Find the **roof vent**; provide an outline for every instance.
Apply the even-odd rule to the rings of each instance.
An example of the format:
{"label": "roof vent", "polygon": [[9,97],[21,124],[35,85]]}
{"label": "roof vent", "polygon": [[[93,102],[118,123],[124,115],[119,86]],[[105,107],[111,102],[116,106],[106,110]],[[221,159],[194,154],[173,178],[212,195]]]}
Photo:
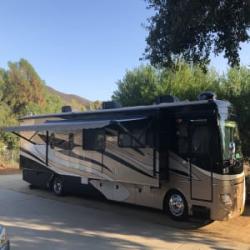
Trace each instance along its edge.
{"label": "roof vent", "polygon": [[120,103],[119,103],[115,101],[106,101],[102,103],[102,109],[111,109],[120,108],[121,107]]}
{"label": "roof vent", "polygon": [[199,93],[198,100],[216,100],[217,98],[217,96],[214,92],[210,91],[204,91],[206,92],[202,92],[200,95]]}
{"label": "roof vent", "polygon": [[171,95],[165,95],[163,96],[159,96],[156,98],[156,102],[155,102],[156,104],[165,103],[179,102],[180,101],[179,98]]}
{"label": "roof vent", "polygon": [[72,112],[72,107],[70,106],[62,106],[61,111],[63,112],[61,113]]}

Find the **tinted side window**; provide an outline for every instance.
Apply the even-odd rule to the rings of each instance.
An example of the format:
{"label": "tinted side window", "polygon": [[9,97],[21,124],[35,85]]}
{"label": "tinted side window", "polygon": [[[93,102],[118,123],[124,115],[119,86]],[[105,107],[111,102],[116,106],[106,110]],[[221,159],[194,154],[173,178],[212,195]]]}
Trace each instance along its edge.
{"label": "tinted side window", "polygon": [[146,141],[150,141],[150,143],[152,143],[151,140],[152,140],[152,136],[144,131],[140,130],[132,130],[129,134],[127,133],[119,133],[118,140],[118,145],[121,147],[141,148],[147,147],[146,146]]}
{"label": "tinted side window", "polygon": [[71,150],[74,148],[74,134],[72,133],[69,134],[68,145],[68,149]]}
{"label": "tinted side window", "polygon": [[204,154],[209,154],[210,148],[211,133],[209,127],[206,125],[202,126],[197,126],[193,129],[192,134],[192,145],[191,147],[192,153],[197,154],[201,154],[206,155]]}
{"label": "tinted side window", "polygon": [[86,130],[83,130],[83,149],[88,150],[104,150],[105,146],[105,131],[102,129],[90,129]]}
{"label": "tinted side window", "polygon": [[57,148],[65,150],[72,150],[74,147],[74,135],[73,133],[65,134],[51,133],[50,137],[49,138],[49,142],[51,149]]}
{"label": "tinted side window", "polygon": [[177,137],[177,149],[179,154],[182,155],[187,155],[189,153],[189,149],[188,132],[188,123],[186,122],[182,122],[178,124],[177,125],[177,129],[176,133]]}

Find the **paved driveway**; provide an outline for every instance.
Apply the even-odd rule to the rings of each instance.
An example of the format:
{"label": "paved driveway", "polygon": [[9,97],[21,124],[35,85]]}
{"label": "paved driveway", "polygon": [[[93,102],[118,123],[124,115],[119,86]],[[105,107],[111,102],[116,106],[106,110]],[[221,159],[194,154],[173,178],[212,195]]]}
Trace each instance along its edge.
{"label": "paved driveway", "polygon": [[[160,212],[142,208],[97,200],[84,197],[56,197],[48,191],[40,190],[29,190],[27,183],[23,182],[19,174],[13,175],[0,175],[0,224],[6,225],[11,241],[11,249],[61,249],[73,250],[88,249],[157,249],[171,250],[176,249],[180,250],[199,249],[250,249],[250,223],[249,214],[239,220],[234,220],[227,222],[217,222],[202,226],[200,222],[178,223],[172,221]],[[238,225],[240,220],[240,227],[242,232],[246,230],[247,239],[233,237],[233,232],[230,231],[230,226]],[[239,235],[239,228],[236,228]]]}

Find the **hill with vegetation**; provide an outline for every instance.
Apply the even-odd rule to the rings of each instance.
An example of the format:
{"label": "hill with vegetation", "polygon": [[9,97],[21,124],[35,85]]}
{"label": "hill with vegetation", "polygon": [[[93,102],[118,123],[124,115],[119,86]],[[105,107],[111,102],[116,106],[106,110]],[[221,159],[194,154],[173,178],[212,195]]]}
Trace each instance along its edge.
{"label": "hill with vegetation", "polygon": [[[98,101],[92,102],[76,95],[66,94],[47,86],[45,82],[40,77],[31,64],[26,59],[22,59],[17,62],[9,62],[8,69],[0,69],[0,127],[4,127],[11,125],[18,124],[18,118],[27,115],[53,113],[61,112],[61,107],[65,105],[70,105],[76,111],[81,111],[98,108],[102,104]],[[7,148],[10,149],[15,149],[18,145],[18,138],[10,133],[6,133],[0,130],[0,151]]]}
{"label": "hill with vegetation", "polygon": [[46,86],[47,90],[54,95],[60,97],[61,101],[62,101],[63,105],[68,105],[73,106],[71,107],[75,110],[81,111],[84,110],[91,105],[91,101],[88,100],[84,98],[77,95],[71,94],[67,94],[54,89],[55,88],[49,87],[51,86]]}

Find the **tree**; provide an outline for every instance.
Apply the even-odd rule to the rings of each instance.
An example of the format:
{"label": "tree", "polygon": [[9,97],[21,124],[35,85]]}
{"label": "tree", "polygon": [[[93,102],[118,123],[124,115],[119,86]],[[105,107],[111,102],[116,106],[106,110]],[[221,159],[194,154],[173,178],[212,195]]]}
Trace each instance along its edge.
{"label": "tree", "polygon": [[198,66],[191,66],[183,62],[179,62],[174,69],[169,69],[159,70],[150,66],[142,66],[126,72],[126,73],[123,79],[117,82],[118,88],[113,94],[112,99],[119,102],[124,106],[146,105],[151,104],[156,100],[156,97],[166,95],[173,95],[178,97],[182,100],[188,99],[189,100],[195,100],[202,91],[210,90],[218,92],[219,88],[219,75],[214,70],[210,70],[206,73]]}
{"label": "tree", "polygon": [[[9,68],[6,70],[0,68],[0,128],[12,125],[18,124],[17,118],[24,115],[44,113],[53,113],[60,112],[62,104],[61,98],[55,94],[50,92],[33,67],[27,60],[22,59],[18,62],[9,62]],[[6,145],[8,149],[16,148],[18,144],[18,138],[15,136],[0,129],[0,145]]]}
{"label": "tree", "polygon": [[228,100],[232,103],[236,110],[242,144],[243,155],[250,157],[250,130],[248,129],[250,122],[250,69],[243,67],[230,69],[225,75],[219,75],[214,69],[209,69],[206,73],[198,66],[191,66],[182,62],[175,66],[175,68],[160,70],[154,68],[150,66],[142,66],[127,72],[122,80],[118,81],[118,88],[113,95],[113,99],[119,102],[124,106],[146,105],[153,103],[157,96],[170,94],[178,97],[182,100],[197,100],[197,96],[202,92],[208,90],[216,92],[219,99],[223,99]]}
{"label": "tree", "polygon": [[44,89],[45,95],[45,102],[46,102],[45,106],[43,110],[40,110],[40,113],[56,113],[61,112],[61,109],[63,105],[63,103],[60,97],[55,94],[49,92],[48,89]]}
{"label": "tree", "polygon": [[198,95],[202,92],[210,90],[211,91],[218,92],[220,88],[220,78],[218,74],[214,70],[210,69],[205,73],[202,68],[196,65],[192,66],[188,65],[189,64],[183,62],[179,62],[174,68],[168,69],[163,70],[161,74],[161,91],[160,95],[164,95],[169,94],[176,96],[182,100],[197,100]]}
{"label": "tree", "polygon": [[250,132],[249,128],[250,120],[250,70],[244,67],[240,67],[239,69],[230,69],[221,79],[220,91],[219,96],[224,99],[229,100],[233,104],[237,114],[240,133],[240,138],[241,136],[243,155],[250,157]]}
{"label": "tree", "polygon": [[[9,107],[4,103],[1,102],[0,105],[0,127],[6,127],[10,125],[17,125],[18,123],[16,118]],[[7,133],[0,129],[0,145],[2,145],[2,142],[10,149],[17,147],[18,138],[14,135],[11,133]]]}
{"label": "tree", "polygon": [[131,71],[127,71],[123,79],[117,82],[118,88],[113,94],[112,99],[120,103],[124,106],[132,106],[139,105],[152,104],[158,94],[160,86],[158,83],[159,79],[156,71],[153,67],[149,66],[142,66]]}
{"label": "tree", "polygon": [[249,41],[250,37],[248,32],[250,25],[250,1],[248,0],[155,0],[146,0],[148,3],[148,7],[154,9],[155,15],[149,19],[147,46],[145,50],[145,58],[150,60],[152,65],[157,66],[171,67],[178,58],[183,58],[188,62],[197,63],[203,66],[203,67],[209,63],[209,57],[212,50],[216,55],[223,53],[231,66],[238,66],[240,61],[239,55],[240,43]]}
{"label": "tree", "polygon": [[45,103],[44,92],[44,88],[43,83],[39,76],[30,63],[22,58],[19,62],[15,63],[9,63],[9,69],[6,73],[5,81],[6,81],[5,88],[4,86],[3,100],[7,105],[11,107],[12,111],[16,114],[23,114],[27,113],[27,107],[32,105],[30,104],[34,104],[44,109]]}

